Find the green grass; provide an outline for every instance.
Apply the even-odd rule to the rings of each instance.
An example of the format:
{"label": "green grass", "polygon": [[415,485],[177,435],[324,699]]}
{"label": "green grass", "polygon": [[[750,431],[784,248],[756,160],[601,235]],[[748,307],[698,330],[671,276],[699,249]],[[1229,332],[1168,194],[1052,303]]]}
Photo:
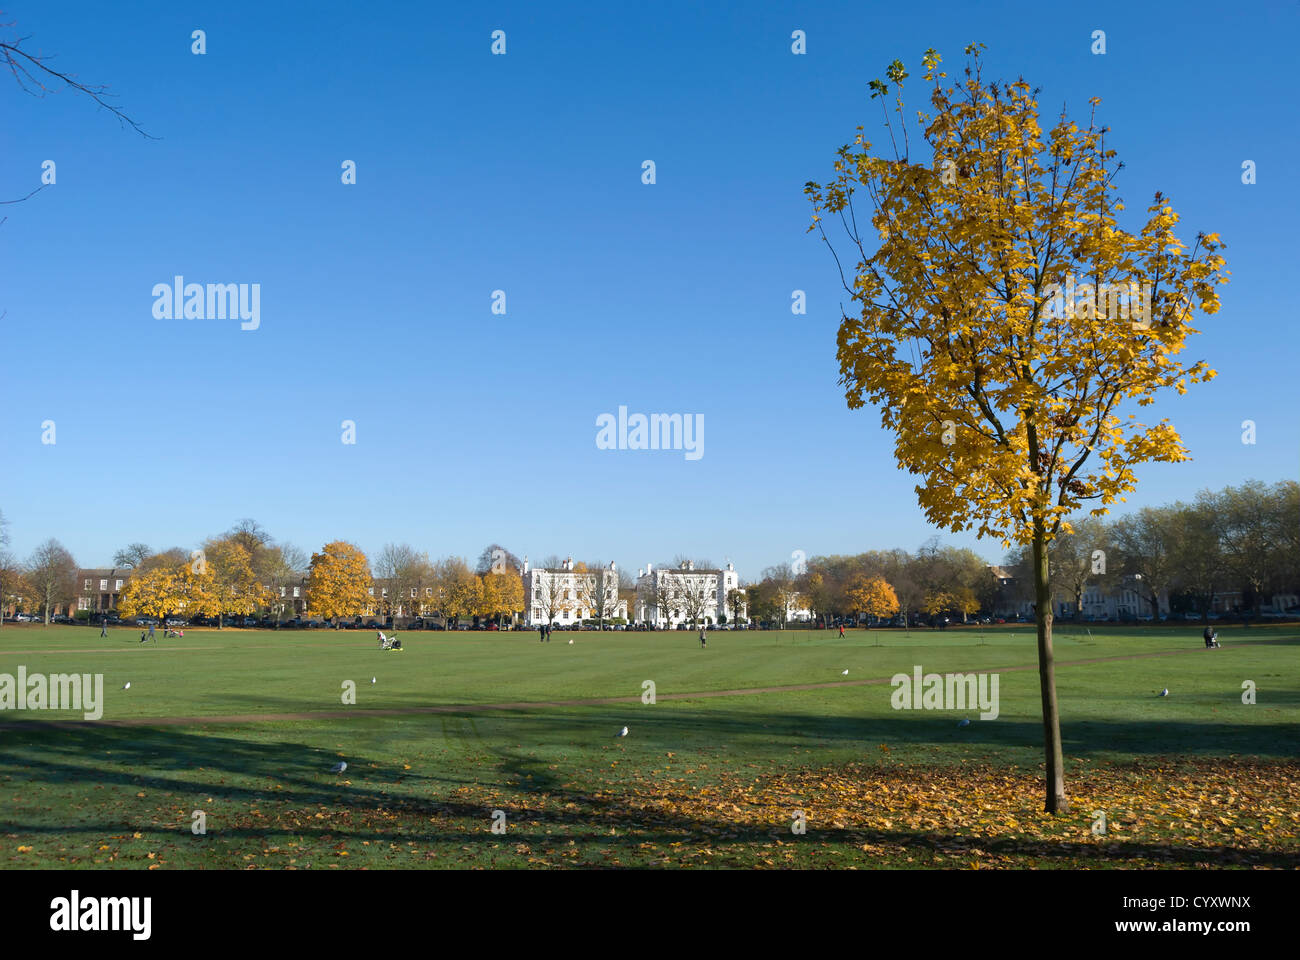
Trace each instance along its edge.
{"label": "green grass", "polygon": [[[1037,672],[1035,644],[1032,626],[929,631],[714,632],[705,651],[692,633],[559,633],[546,645],[532,633],[410,633],[402,653],[380,653],[369,632],[190,631],[185,638],[140,645],[138,631],[69,627],[0,629],[0,673],[103,673],[106,724],[69,722],[73,714],[0,713],[0,852],[6,867],[344,867],[704,864],[891,867],[952,866],[948,843],[1013,866],[1115,866],[1181,863],[1297,865],[1295,836],[1285,821],[1274,835],[1246,809],[1234,809],[1226,838],[1179,826],[1177,804],[1158,822],[1142,821],[1140,791],[1216,782],[1231,764],[1264,764],[1270,791],[1292,789],[1300,740],[1300,642],[1294,627],[1224,628],[1222,651],[1204,651],[1196,628],[1057,630],[1058,682],[1072,794],[1094,789],[1140,813],[1130,844],[1086,842],[1092,807],[1035,827],[1032,835],[974,839],[981,828],[976,814],[924,819],[925,803],[892,797],[890,784],[951,783],[948,802],[1019,777],[997,802],[1013,823],[1036,818],[1042,749]],[[894,711],[888,677],[919,664],[928,672],[999,671],[1000,716],[991,722],[945,711]],[[274,714],[256,722],[149,724],[153,718]],[[626,702],[493,710],[491,704],[608,698]],[[682,695],[821,683],[832,687],[708,697]],[[807,835],[791,835],[788,817],[795,808],[810,815]],[[195,809],[207,815],[206,836],[189,830]],[[1257,705],[1240,702],[1245,680],[1257,684]],[[356,706],[341,703],[342,683],[356,682]],[[496,809],[506,813],[507,834],[490,832]],[[640,702],[645,680],[655,683],[658,703]],[[328,771],[341,758],[350,765],[342,776]],[[434,707],[447,712],[370,713]]]}

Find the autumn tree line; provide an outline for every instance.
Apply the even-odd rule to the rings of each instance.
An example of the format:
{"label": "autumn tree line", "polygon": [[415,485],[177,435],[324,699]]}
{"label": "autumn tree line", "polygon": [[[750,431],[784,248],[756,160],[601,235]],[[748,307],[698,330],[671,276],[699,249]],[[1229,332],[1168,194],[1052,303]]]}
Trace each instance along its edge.
{"label": "autumn tree line", "polygon": [[[1239,486],[1203,492],[1191,501],[1146,508],[1114,519],[1089,517],[1076,521],[1048,547],[1053,604],[1070,603],[1076,615],[1082,610],[1084,593],[1092,586],[1105,593],[1125,587],[1138,593],[1156,611],[1167,594],[1172,614],[1196,613],[1205,619],[1222,596],[1235,595],[1240,612],[1259,615],[1261,606],[1275,596],[1300,595],[1300,484],[1289,480],[1270,485],[1251,480]],[[943,615],[964,621],[974,615],[1035,603],[1031,548],[1019,545],[1008,552],[1002,566],[1012,583],[1004,586],[982,558],[970,550],[942,545],[936,536],[914,552],[899,549],[809,558],[799,570],[783,564],[765,569],[759,582],[746,587],[751,617],[780,622],[788,609],[810,609],[817,617],[865,615],[876,619],[900,615],[908,624]]]}
{"label": "autumn tree line", "polygon": [[[130,573],[119,596],[116,611],[121,617],[214,617],[220,627],[226,617],[260,615],[280,620],[293,611],[296,587],[306,614],[335,621],[362,616],[425,616],[507,618],[523,609],[523,591],[515,557],[494,544],[485,550],[474,568],[459,556],[434,560],[406,545],[387,544],[372,561],[355,544],[333,541],[309,556],[293,545],[277,543],[255,520],[242,520],[227,532],[207,539],[194,551],[176,547],[156,552],[144,543],[131,543],[114,554],[113,565]],[[47,624],[59,607],[70,607],[81,595],[78,565],[70,552],[54,538],[38,546],[24,563],[17,560],[8,549],[8,535],[0,515],[0,608],[20,607],[40,614]]]}
{"label": "autumn tree line", "polygon": [[[307,615],[336,621],[361,616],[429,616],[507,620],[525,608],[520,559],[497,543],[486,547],[473,565],[458,556],[435,560],[406,544],[388,544],[372,559],[350,542],[332,541],[310,556],[292,545],[278,543],[254,520],[244,520],[190,551],[175,547],[156,553],[143,543],[131,543],[115,553],[112,564],[131,573],[116,608],[121,616],[267,616],[278,620],[293,613],[295,585]],[[1205,490],[1190,501],[1145,508],[1121,517],[1078,519],[1052,541],[1049,551],[1053,605],[1069,603],[1077,613],[1090,586],[1106,593],[1127,586],[1156,608],[1167,594],[1171,613],[1208,615],[1225,595],[1233,596],[1240,611],[1256,614],[1273,596],[1300,594],[1300,483],[1250,481],[1215,492]],[[791,610],[807,608],[818,617],[860,616],[877,620],[899,617],[909,625],[943,615],[959,621],[1034,602],[1030,549],[1014,546],[1002,564],[1012,583],[1004,586],[983,558],[970,549],[943,545],[936,536],[916,550],[874,550],[854,555],[814,556],[798,567],[774,565],[726,599],[729,618],[782,622]],[[0,608],[22,607],[45,618],[80,597],[77,561],[56,539],[45,541],[23,562],[9,552],[6,524],[0,513]],[[636,587],[626,570],[618,570],[617,596],[634,608]],[[643,597],[648,603],[681,604],[683,597]],[[606,563],[575,563],[575,572],[605,569]],[[559,568],[560,558],[542,558],[539,567]],[[594,597],[586,607],[609,615]],[[710,561],[698,560],[698,569],[712,568]]]}

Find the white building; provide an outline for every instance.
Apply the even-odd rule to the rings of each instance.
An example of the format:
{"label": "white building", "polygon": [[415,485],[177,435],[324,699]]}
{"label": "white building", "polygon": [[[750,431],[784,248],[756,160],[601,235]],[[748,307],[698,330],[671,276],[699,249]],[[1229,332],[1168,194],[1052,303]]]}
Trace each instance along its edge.
{"label": "white building", "polygon": [[627,618],[627,603],[618,596],[618,571],[613,561],[602,570],[576,570],[572,556],[568,557],[559,569],[531,568],[525,555],[522,574],[525,605],[525,624],[532,627],[548,623],[559,626],[566,626],[586,620],[614,620]]}
{"label": "white building", "polygon": [[[721,615],[731,619],[731,611],[727,601],[730,591],[739,588],[739,579],[730,561],[724,569],[696,570],[692,561],[686,561],[678,569],[662,568],[656,570],[649,564],[637,574],[636,620],[660,627],[674,628],[683,623],[709,625],[718,623]],[[740,613],[741,619],[747,615],[747,608],[742,604]]]}

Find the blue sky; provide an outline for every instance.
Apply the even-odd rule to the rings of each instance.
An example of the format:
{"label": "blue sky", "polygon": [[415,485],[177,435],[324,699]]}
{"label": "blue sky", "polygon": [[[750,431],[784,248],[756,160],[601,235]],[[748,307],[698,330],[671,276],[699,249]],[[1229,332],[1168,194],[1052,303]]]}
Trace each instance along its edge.
{"label": "blue sky", "polygon": [[[43,160],[57,161],[57,183],[24,203],[0,208],[0,361],[0,503],[18,554],[55,535],[86,565],[100,565],[127,541],[188,547],[247,516],[308,551],[342,538],[373,552],[389,541],[472,558],[492,540],[535,557],[558,552],[635,567],[680,553],[734,561],[745,577],[792,556],[918,545],[931,535],[874,410],[847,411],[834,358],[840,288],[828,252],[809,233],[805,181],[826,179],[836,148],[881,116],[865,85],[897,56],[917,75],[922,51],[935,47],[955,77],[967,42],[984,41],[989,74],[1031,80],[1049,117],[1062,103],[1081,120],[1094,94],[1123,161],[1119,191],[1136,214],[1158,188],[1171,196],[1188,240],[1199,230],[1220,232],[1233,279],[1189,354],[1210,359],[1219,379],[1154,408],[1177,425],[1195,461],[1146,467],[1129,506],[1166,502],[1252,477],[1272,482],[1300,472],[1294,296],[1297,139],[1290,67],[1298,34],[1296,4],[924,4],[383,5],[103,4],[11,0],[2,18],[85,82],[108,84],[119,106],[159,140],[145,140],[70,91],[36,100],[0,77],[0,200],[37,187]],[[261,283],[261,328],[247,332],[230,320],[155,320],[151,289],[180,273],[190,282]],[[595,418],[618,410],[704,414],[704,454],[597,450]],[[1001,545],[945,532],[944,539],[999,559]],[[790,313],[793,289],[808,291],[807,315]],[[489,53],[494,29],[506,30],[507,55]],[[340,184],[342,161],[357,162],[357,185]],[[207,54],[190,53],[192,30],[206,30]],[[1257,443],[1241,444],[1241,420],[1257,422]],[[1094,29],[1106,30],[1106,55],[1089,52]],[[794,29],[806,31],[807,55],[790,53]],[[57,443],[41,444],[42,421],[55,420]],[[356,421],[356,444],[341,443],[342,420]],[[1240,183],[1245,159],[1257,163],[1257,184]],[[495,289],[506,291],[506,315],[490,312]],[[656,184],[640,182],[645,159],[656,162]]]}

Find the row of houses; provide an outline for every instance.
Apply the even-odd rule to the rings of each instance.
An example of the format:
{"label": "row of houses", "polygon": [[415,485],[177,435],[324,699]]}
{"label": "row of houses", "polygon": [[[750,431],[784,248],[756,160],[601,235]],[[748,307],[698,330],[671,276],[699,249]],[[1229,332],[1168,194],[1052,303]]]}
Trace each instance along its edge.
{"label": "row of houses", "polygon": [[[594,620],[629,621],[668,629],[691,623],[710,625],[749,617],[745,596],[733,563],[717,569],[697,569],[690,560],[675,567],[655,567],[651,563],[638,570],[631,589],[621,586],[619,570],[614,562],[599,570],[586,569],[568,557],[556,568],[532,567],[525,556],[520,572],[523,582],[523,624],[533,627],[547,623],[566,625]],[[1162,590],[1154,607],[1138,575],[1127,575],[1105,586],[1090,583],[1082,593],[1080,610],[1058,590],[1054,612],[1057,617],[1099,620],[1166,616],[1171,613],[1169,590]],[[82,568],[77,575],[77,598],[66,612],[81,611],[92,615],[116,610],[121,592],[133,573],[130,568]],[[992,614],[1000,616],[1033,616],[1033,601],[1013,570],[992,564],[989,569],[999,588]],[[306,579],[269,587],[282,600],[276,612],[285,616],[306,615]],[[1247,605],[1238,591],[1218,592],[1211,607],[1213,613],[1230,614]],[[1280,612],[1300,605],[1298,595],[1273,595],[1263,612]],[[388,589],[381,580],[369,589],[377,604],[365,615],[373,615],[387,605]],[[790,622],[810,620],[814,612],[793,602],[786,619]],[[399,617],[412,615],[419,599],[413,592],[411,604],[395,604]]]}
{"label": "row of houses", "polygon": [[[738,576],[731,562],[721,569],[697,569],[690,560],[675,568],[647,566],[638,570],[634,589],[621,588],[619,571],[615,563],[593,571],[575,563],[570,555],[558,568],[533,567],[525,556],[521,572],[525,605],[522,618],[528,627],[549,623],[565,626],[590,620],[633,621],[668,628],[691,622],[713,625],[730,616],[747,615]],[[116,610],[122,590],[132,575],[130,568],[93,568],[80,570],[75,610],[95,615]],[[290,583],[269,586],[282,599],[281,612],[289,616],[306,614],[306,578]],[[388,587],[378,580],[369,589],[377,604],[367,615],[376,613],[381,604],[387,607]],[[411,603],[394,603],[398,617],[411,616],[421,598],[413,588]]]}
{"label": "row of houses", "polygon": [[523,563],[525,609],[523,622],[530,627],[549,623],[564,625],[592,620],[630,620],[667,629],[690,623],[713,625],[737,617],[742,619],[748,614],[733,563],[718,569],[698,568],[689,560],[674,568],[647,566],[638,570],[633,590],[621,590],[619,572],[614,562],[599,570],[578,570],[570,555],[558,568],[533,568],[525,556]]}

